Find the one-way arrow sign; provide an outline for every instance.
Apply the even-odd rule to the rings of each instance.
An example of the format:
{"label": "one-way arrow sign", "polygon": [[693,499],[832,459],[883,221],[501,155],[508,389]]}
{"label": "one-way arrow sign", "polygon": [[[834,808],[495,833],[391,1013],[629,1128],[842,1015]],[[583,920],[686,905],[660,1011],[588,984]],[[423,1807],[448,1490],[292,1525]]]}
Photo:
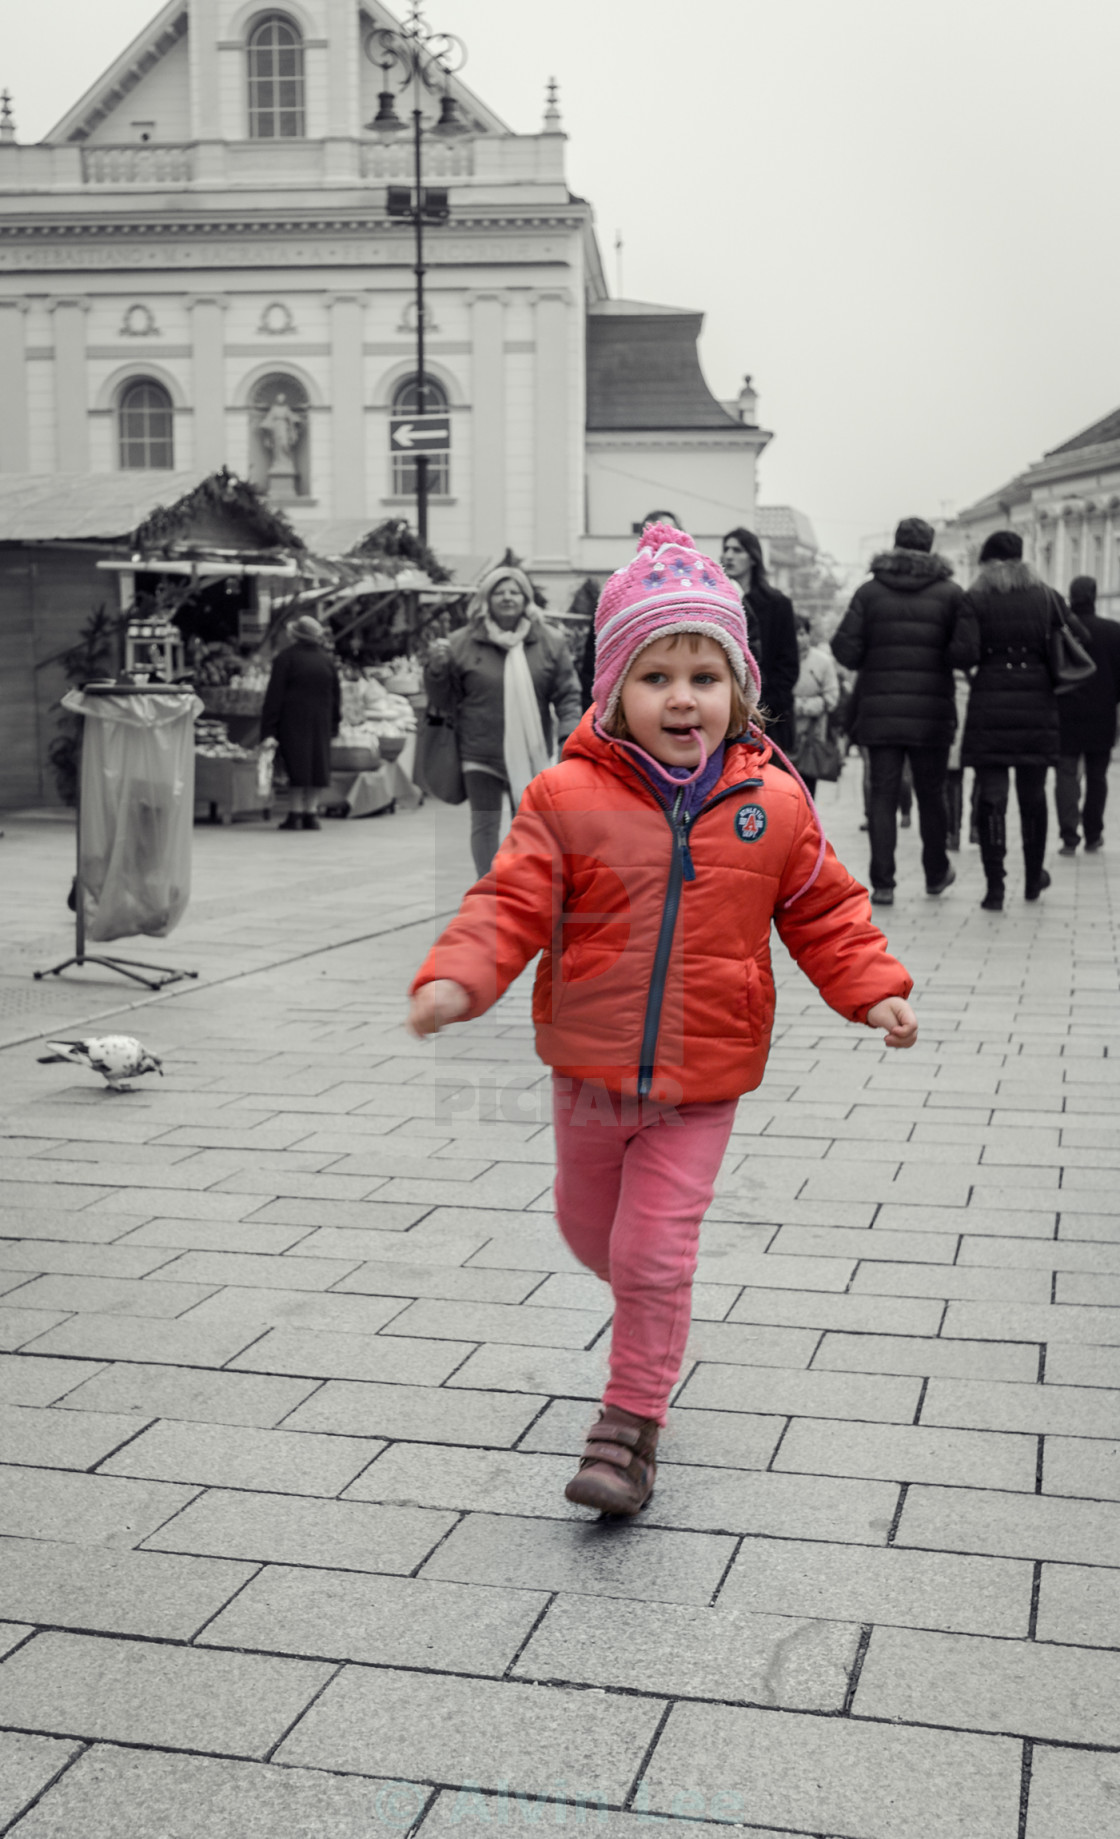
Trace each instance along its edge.
{"label": "one-way arrow sign", "polygon": [[409,417],[394,417],[391,421],[391,446],[395,451],[414,452],[444,452],[450,449],[450,421],[448,415],[414,415]]}

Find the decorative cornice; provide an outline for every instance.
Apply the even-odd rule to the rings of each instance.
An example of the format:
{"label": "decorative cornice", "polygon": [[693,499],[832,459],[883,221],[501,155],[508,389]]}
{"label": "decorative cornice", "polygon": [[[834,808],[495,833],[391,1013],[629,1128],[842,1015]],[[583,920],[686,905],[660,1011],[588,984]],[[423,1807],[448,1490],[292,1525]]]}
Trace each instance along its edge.
{"label": "decorative cornice", "polygon": [[[85,214],[36,222],[0,219],[0,235],[10,239],[18,237],[39,242],[59,237],[94,240],[115,237],[133,238],[158,236],[165,240],[181,236],[219,235],[293,235],[350,233],[367,236],[373,231],[393,234],[396,241],[401,225],[382,209],[371,209],[368,215],[259,217],[155,218],[90,219]],[[476,214],[468,215],[455,211],[449,229],[429,240],[429,251],[437,253],[442,237],[464,231],[483,231],[490,234],[519,230],[549,231],[578,227],[575,220],[560,216]],[[411,260],[411,247],[400,238],[403,253]]]}

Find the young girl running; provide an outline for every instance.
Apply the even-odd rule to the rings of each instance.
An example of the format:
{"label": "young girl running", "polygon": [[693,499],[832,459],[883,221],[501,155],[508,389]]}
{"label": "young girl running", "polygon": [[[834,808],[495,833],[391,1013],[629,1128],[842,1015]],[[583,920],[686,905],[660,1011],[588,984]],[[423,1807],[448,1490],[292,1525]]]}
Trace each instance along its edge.
{"label": "young girl running", "polygon": [[886,1046],[910,1047],[918,1035],[908,977],[871,921],[867,895],[826,846],[812,803],[795,777],[775,766],[757,719],[759,681],[738,593],[719,567],[678,530],[660,523],[644,532],[636,559],[608,579],[596,613],[595,702],[564,748],[562,761],[533,779],[489,873],[472,888],[413,982],[410,1025],[418,1036],[485,1011],[540,951],[533,1001],[538,1053],[552,1067],[557,1166],[555,1201],[559,1228],[577,1258],[611,1286],[614,1302],[609,1384],[567,1499],[613,1514],[635,1514],[653,1492],[657,1439],[684,1356],[700,1227],[730,1135],[738,1098],[762,1081],[774,1017],[770,924],[830,1005],[849,1020],[886,1030]]}

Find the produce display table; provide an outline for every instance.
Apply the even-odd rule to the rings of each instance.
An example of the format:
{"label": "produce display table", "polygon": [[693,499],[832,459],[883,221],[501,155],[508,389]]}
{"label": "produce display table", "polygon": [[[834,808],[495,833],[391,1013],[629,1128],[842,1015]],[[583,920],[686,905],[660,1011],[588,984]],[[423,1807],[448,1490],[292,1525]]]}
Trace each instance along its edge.
{"label": "produce display table", "polygon": [[237,759],[195,755],[195,821],[201,818],[228,824],[236,817],[246,815],[259,815],[268,820],[271,809],[271,797],[262,796],[257,789],[257,767],[255,759]]}
{"label": "produce display table", "polygon": [[324,803],[333,806],[345,805],[351,818],[365,817],[400,808],[413,809],[423,802],[423,795],[399,762],[384,762],[377,768],[357,773],[334,773]]}

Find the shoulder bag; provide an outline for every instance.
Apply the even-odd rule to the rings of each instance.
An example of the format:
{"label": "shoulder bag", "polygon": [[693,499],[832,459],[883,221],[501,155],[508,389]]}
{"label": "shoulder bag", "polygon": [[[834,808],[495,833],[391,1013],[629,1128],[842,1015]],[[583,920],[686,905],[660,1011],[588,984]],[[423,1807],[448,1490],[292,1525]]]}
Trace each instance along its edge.
{"label": "shoulder bag", "polygon": [[1088,651],[1072,630],[1067,621],[1065,605],[1057,595],[1052,595],[1051,605],[1057,617],[1056,623],[1050,630],[1048,660],[1050,673],[1056,693],[1060,694],[1071,689],[1095,674],[1096,665]]}
{"label": "shoulder bag", "polygon": [[450,717],[429,707],[420,727],[413,777],[416,783],[439,800],[452,805],[463,804],[467,795],[456,732]]}

